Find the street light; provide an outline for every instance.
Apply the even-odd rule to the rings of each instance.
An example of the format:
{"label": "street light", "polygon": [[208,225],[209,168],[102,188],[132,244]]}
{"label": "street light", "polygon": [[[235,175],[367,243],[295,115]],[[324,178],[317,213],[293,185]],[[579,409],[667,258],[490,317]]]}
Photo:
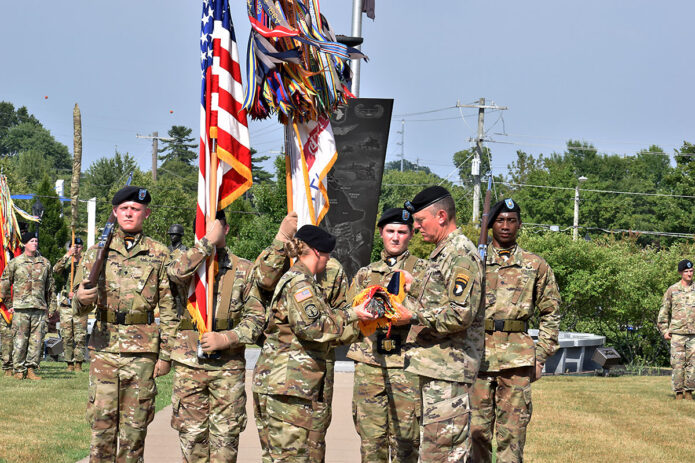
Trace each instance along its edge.
{"label": "street light", "polygon": [[575,188],[574,216],[573,233],[573,239],[575,242],[578,238],[579,214],[579,188],[580,184],[588,180],[587,177],[581,176],[577,179],[578,182]]}
{"label": "street light", "polygon": [[[44,206],[38,198],[36,198],[36,200],[32,206],[32,214],[37,217],[41,220],[45,210]],[[41,221],[37,222],[37,227],[36,229],[37,241],[39,237],[39,226],[40,222]]]}

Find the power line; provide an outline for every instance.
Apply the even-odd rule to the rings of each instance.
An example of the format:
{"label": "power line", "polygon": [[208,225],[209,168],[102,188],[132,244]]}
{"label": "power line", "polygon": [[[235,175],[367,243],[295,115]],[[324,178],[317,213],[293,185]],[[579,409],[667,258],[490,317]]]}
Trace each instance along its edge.
{"label": "power line", "polygon": [[[588,189],[581,189],[580,187],[579,191],[584,192],[604,193],[615,194],[622,194],[642,196],[671,197],[685,199],[694,199],[695,196],[691,195],[677,195],[660,193],[633,192],[610,190]],[[518,186],[536,188],[563,190],[575,190],[575,188],[544,185],[539,185],[508,182],[498,182],[508,186]]]}
{"label": "power line", "polygon": [[[564,146],[541,144],[511,142],[488,139],[484,142],[491,143],[502,144],[525,147],[537,147],[573,151],[586,151],[599,153],[600,149],[592,147],[582,147]],[[620,155],[624,157],[633,157],[639,154],[650,154],[668,156],[695,156],[695,154],[689,153],[670,153],[644,150],[640,153],[632,153],[628,154],[624,153],[611,153],[613,154]]]}
{"label": "power line", "polygon": [[[591,230],[600,231],[611,234],[626,233],[663,236],[682,238],[695,238],[695,234],[680,233],[676,232],[652,231],[625,229],[609,229],[598,227],[579,226],[579,228],[586,230]],[[523,222],[524,227],[530,226],[533,227],[549,229],[552,227],[556,227],[556,225],[545,224],[527,223]],[[563,232],[573,230],[575,227],[565,227],[556,231]]]}

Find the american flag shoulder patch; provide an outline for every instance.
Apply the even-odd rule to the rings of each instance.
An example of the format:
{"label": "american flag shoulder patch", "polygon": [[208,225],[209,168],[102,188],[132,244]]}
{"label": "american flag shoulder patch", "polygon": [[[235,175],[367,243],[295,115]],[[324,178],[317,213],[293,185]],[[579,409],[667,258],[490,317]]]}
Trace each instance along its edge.
{"label": "american flag shoulder patch", "polygon": [[299,291],[294,294],[294,297],[297,302],[301,302],[313,296],[313,295],[309,287],[307,287]]}

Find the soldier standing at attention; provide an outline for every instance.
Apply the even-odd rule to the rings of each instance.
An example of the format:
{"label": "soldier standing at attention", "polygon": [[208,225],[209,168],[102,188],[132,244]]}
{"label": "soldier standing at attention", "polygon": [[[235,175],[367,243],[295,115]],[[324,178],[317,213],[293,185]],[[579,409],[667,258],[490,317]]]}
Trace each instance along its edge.
{"label": "soldier standing at attention", "polygon": [[415,230],[420,232],[424,241],[437,244],[430,256],[422,288],[414,301],[409,296],[404,304],[412,313],[412,324],[407,341],[405,357],[405,371],[420,376],[420,393],[422,405],[420,454],[421,462],[464,462],[470,454],[470,413],[469,388],[475,380],[483,347],[483,323],[484,307],[481,303],[482,265],[475,246],[456,226],[454,199],[444,187],[436,186],[424,189],[411,201],[406,201],[405,208],[413,214]]}
{"label": "soldier standing at attention", "polygon": [[[165,245],[142,234],[143,223],[151,212],[148,206],[152,198],[146,189],[128,186],[116,192],[112,200],[113,210],[119,226],[114,235],[96,287],[87,289],[84,284],[97,256],[98,247],[94,246],[85,253],[75,279],[79,284],[72,303],[76,314],[83,315],[95,309],[97,318],[89,343],[91,357],[87,415],[91,428],[90,462],[142,462],[147,427],[154,417],[154,400],[157,392],[154,378],[168,373],[170,369],[170,344],[175,327],[173,300],[166,271],[169,253]],[[160,325],[155,323],[154,310],[158,305],[160,310]]]}
{"label": "soldier standing at attention", "polygon": [[663,297],[662,304],[658,317],[657,326],[664,339],[670,342],[671,348],[672,384],[676,400],[688,399],[693,400],[692,394],[695,389],[695,287],[693,283],[693,263],[688,259],[678,262],[678,271],[681,276],[681,280],[668,288]]}
{"label": "soldier standing at attention", "polygon": [[179,322],[171,353],[175,368],[172,399],[172,427],[178,431],[184,462],[236,462],[240,435],[246,425],[245,360],[245,344],[253,344],[262,332],[265,321],[265,308],[258,302],[244,304],[248,273],[251,263],[234,255],[226,246],[225,238],[229,228],[223,211],[218,211],[216,221],[209,227],[205,236],[169,265],[168,274],[173,283],[187,288],[197,270],[216,249],[218,269],[214,284],[213,331],[204,333],[201,342],[203,350],[217,355],[200,358],[197,354],[198,332],[188,310],[178,316]]}
{"label": "soldier standing at attention", "polygon": [[[488,226],[493,236],[492,244],[488,245],[486,268],[485,350],[479,373],[471,394],[473,412],[472,419],[472,434],[473,442],[472,461],[484,463],[492,461],[492,439],[495,432],[497,441],[496,454],[497,462],[503,463],[522,462],[527,426],[531,418],[531,383],[541,377],[544,363],[558,348],[560,294],[553,272],[544,259],[519,247],[516,241],[521,222],[519,205],[510,198],[494,204],[488,215]],[[539,332],[537,345],[527,333],[528,321],[537,311],[539,318]]]}
{"label": "soldier standing at attention", "polygon": [[88,321],[88,315],[79,316],[75,315],[72,308],[72,299],[74,295],[70,288],[70,279],[72,260],[73,255],[75,271],[82,256],[83,242],[80,238],[76,236],[74,246],[68,248],[68,252],[53,266],[53,273],[63,273],[65,282],[64,288],[59,299],[60,323],[60,334],[63,342],[64,356],[68,371],[82,371],[82,364],[84,360]]}
{"label": "soldier standing at attention", "polygon": [[264,454],[270,461],[312,462],[317,461],[315,450],[319,446],[329,418],[325,394],[327,376],[326,361],[331,359],[332,341],[338,340],[344,332],[345,326],[359,319],[372,320],[374,315],[364,310],[364,305],[334,309],[327,305],[322,291],[314,277],[324,271],[335,244],[335,238],[324,230],[312,225],[304,225],[288,245],[290,257],[298,258],[292,268],[282,276],[275,289],[267,315],[266,338],[254,372],[253,389],[259,435]]}
{"label": "soldier standing at attention", "polygon": [[25,378],[35,380],[41,379],[35,372],[39,367],[41,357],[43,353],[43,341],[46,330],[46,318],[52,316],[56,310],[55,286],[50,263],[47,259],[37,254],[38,240],[36,233],[26,232],[20,237],[24,247],[24,253],[10,261],[5,268],[0,281],[0,296],[7,306],[14,310],[13,322],[14,338],[12,358],[15,378],[21,380]]}
{"label": "soldier standing at attention", "polygon": [[[13,334],[13,329],[11,321],[8,323],[3,316],[0,316],[0,336],[1,348],[0,353],[1,357],[2,368],[4,376],[13,376],[12,367]],[[7,305],[8,309],[12,305]]]}
{"label": "soldier standing at attention", "polygon": [[[361,462],[388,463],[417,463],[419,456],[419,427],[420,405],[419,376],[404,370],[405,351],[404,346],[410,326],[391,326],[389,334],[387,329],[380,329],[368,337],[359,336],[360,340],[351,345],[347,356],[356,362],[353,398],[353,419],[361,441]],[[386,287],[394,274],[400,269],[412,274],[414,284],[422,280],[426,271],[427,262],[408,253],[408,245],[413,235],[413,218],[407,210],[400,208],[391,208],[384,211],[377,224],[384,247],[380,260],[360,269],[357,273],[350,288],[348,300],[352,299],[368,286],[377,285]]]}

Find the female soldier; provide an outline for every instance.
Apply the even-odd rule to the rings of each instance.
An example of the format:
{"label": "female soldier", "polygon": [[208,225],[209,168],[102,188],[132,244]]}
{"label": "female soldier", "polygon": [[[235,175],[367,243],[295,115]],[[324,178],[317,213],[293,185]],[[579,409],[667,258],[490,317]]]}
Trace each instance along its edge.
{"label": "female soldier", "polygon": [[273,461],[309,462],[317,447],[329,416],[326,400],[326,360],[332,358],[333,341],[338,340],[347,326],[359,319],[368,320],[375,318],[361,306],[332,310],[326,303],[321,289],[314,277],[324,271],[335,244],[335,238],[326,231],[311,225],[304,225],[286,247],[290,257],[296,257],[297,261],[291,269],[283,275],[276,287],[269,310],[267,326],[265,330],[266,339],[255,369],[253,391],[257,415],[260,419],[259,433],[264,452]]}

